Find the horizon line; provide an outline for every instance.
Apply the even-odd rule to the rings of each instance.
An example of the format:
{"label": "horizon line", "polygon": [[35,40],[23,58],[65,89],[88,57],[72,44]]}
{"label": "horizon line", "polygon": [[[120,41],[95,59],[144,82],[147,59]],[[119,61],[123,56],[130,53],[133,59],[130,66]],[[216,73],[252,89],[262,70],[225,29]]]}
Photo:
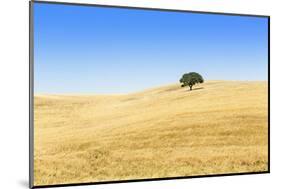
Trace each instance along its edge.
{"label": "horizon line", "polygon": [[[152,87],[144,88],[144,89],[131,92],[123,93],[106,93],[88,92],[77,92],[79,93],[74,92],[54,93],[38,93],[34,92],[34,96],[73,96],[94,96],[92,95],[99,96],[118,96],[127,95],[144,92],[147,91],[159,88],[166,87],[174,85],[182,85],[179,83],[169,83],[167,84],[159,85]],[[268,80],[205,80],[203,84],[208,82],[266,82],[266,84],[268,84]],[[202,84],[197,84],[194,86],[198,86],[202,85]]]}

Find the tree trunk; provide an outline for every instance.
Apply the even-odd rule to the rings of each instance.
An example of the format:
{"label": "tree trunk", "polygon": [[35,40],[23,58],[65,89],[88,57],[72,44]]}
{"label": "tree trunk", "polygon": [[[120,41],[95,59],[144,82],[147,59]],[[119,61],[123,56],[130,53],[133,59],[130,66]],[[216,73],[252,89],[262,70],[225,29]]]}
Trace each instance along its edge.
{"label": "tree trunk", "polygon": [[192,89],[192,85],[189,85],[190,89],[191,92]]}

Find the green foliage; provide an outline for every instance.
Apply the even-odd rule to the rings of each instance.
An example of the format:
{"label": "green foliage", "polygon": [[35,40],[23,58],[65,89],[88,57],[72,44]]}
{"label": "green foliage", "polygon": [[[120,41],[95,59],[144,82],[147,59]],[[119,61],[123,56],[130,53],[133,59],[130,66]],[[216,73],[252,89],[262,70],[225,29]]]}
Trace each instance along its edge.
{"label": "green foliage", "polygon": [[192,90],[192,86],[198,83],[203,83],[204,81],[203,77],[199,74],[195,72],[191,72],[189,73],[185,73],[179,81],[181,82],[179,83],[182,83],[181,87],[189,86],[190,90]]}

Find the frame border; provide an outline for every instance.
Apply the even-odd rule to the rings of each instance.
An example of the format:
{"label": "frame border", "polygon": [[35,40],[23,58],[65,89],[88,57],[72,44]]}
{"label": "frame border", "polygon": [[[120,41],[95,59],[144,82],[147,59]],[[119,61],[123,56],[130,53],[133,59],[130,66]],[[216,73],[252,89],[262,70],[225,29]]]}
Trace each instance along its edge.
{"label": "frame border", "polygon": [[[220,177],[229,176],[250,175],[263,174],[270,173],[270,15],[243,14],[205,11],[184,10],[174,9],[154,8],[129,6],[113,5],[93,4],[85,3],[63,2],[52,1],[30,0],[29,3],[29,188],[44,188],[61,187],[74,186],[97,185],[102,184],[125,183],[133,182],[156,181],[167,180],[184,179],[199,178]],[[74,6],[86,6],[91,7],[112,8],[116,8],[137,10],[158,11],[173,12],[190,13],[205,14],[222,15],[231,16],[254,17],[267,18],[268,30],[268,83],[268,171],[252,172],[248,172],[216,174],[202,175],[180,176],[174,177],[152,178],[135,179],[125,180],[100,181],[96,182],[75,183],[63,184],[41,185],[34,185],[34,3],[47,4],[67,5]]]}
{"label": "frame border", "polygon": [[29,188],[33,188],[34,186],[34,128],[34,100],[34,76],[33,78],[34,70],[34,29],[33,31],[34,25],[33,5],[33,1],[29,1]]}

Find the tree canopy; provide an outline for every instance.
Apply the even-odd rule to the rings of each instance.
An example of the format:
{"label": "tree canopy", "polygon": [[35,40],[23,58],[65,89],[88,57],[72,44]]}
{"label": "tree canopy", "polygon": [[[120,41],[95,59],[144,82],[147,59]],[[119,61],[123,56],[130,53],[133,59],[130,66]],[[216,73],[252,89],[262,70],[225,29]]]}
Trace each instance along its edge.
{"label": "tree canopy", "polygon": [[189,86],[190,90],[192,90],[193,85],[197,84],[198,83],[203,83],[204,81],[203,77],[199,74],[195,72],[191,72],[189,73],[185,73],[179,81],[181,81],[179,82],[183,84],[181,85],[182,87]]}

